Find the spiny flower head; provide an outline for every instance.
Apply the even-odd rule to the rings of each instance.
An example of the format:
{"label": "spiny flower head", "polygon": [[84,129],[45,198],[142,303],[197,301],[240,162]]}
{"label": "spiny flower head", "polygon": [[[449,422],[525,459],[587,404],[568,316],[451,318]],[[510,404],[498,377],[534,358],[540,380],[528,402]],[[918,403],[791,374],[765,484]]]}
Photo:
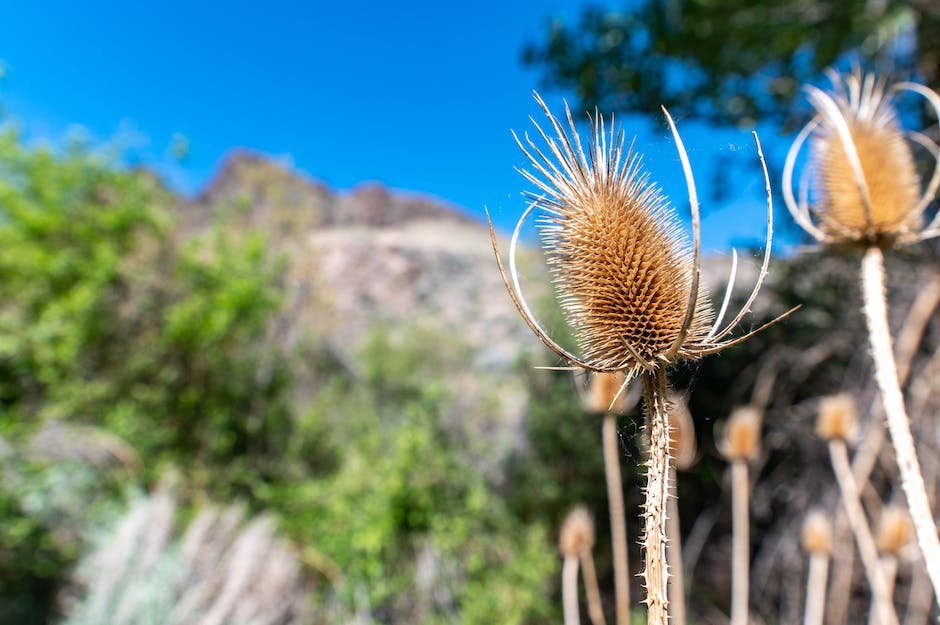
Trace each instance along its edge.
{"label": "spiny flower head", "polygon": [[[796,220],[808,233],[821,242],[842,243],[862,242],[892,245],[917,241],[940,234],[940,223],[936,218],[923,229],[924,210],[933,199],[940,184],[940,161],[923,194],[910,142],[915,141],[934,155],[938,147],[922,133],[907,134],[901,126],[892,100],[897,93],[907,91],[923,96],[940,115],[940,98],[933,91],[912,83],[901,83],[888,87],[886,79],[856,72],[843,78],[832,72],[833,91],[827,93],[813,86],[806,86],[808,97],[817,114],[796,138],[787,158],[784,171],[784,193],[788,207]],[[807,138],[810,142],[810,158],[801,185],[799,202],[793,197],[792,178],[797,155]],[[812,209],[807,202],[811,191],[813,198]],[[818,227],[813,221],[811,214],[818,218]]]}
{"label": "spiny flower head", "polygon": [[[640,157],[625,146],[625,134],[598,114],[593,118],[590,139],[584,146],[570,112],[566,107],[567,126],[557,119],[536,94],[553,132],[552,137],[533,120],[543,145],[539,146],[527,135],[516,141],[530,161],[531,169],[520,171],[536,190],[526,194],[531,203],[518,222],[511,242],[508,276],[501,262],[491,224],[491,233],[499,267],[514,303],[537,336],[570,365],[599,372],[624,371],[628,379],[641,371],[651,371],[682,358],[695,359],[744,340],[747,336],[725,340],[750,308],[768,268],[773,215],[768,192],[768,233],[763,264],[755,290],[735,319],[721,330],[719,326],[732,289],[736,256],[724,303],[716,319],[704,291],[699,291],[700,259],[698,201],[688,157],[671,117],[664,111],[676,142],[687,184],[693,224],[693,241],[691,246],[665,196],[642,169]],[[540,210],[539,230],[559,302],[582,353],[579,357],[561,347],[541,328],[523,297],[515,265],[515,252],[521,228],[530,213]]]}
{"label": "spiny flower head", "polygon": [[579,505],[573,508],[564,519],[559,535],[559,548],[564,557],[576,557],[593,547],[595,540],[595,534],[593,518],[585,506]]}
{"label": "spiny flower head", "polygon": [[826,514],[820,510],[811,510],[807,515],[804,522],[802,536],[803,549],[812,554],[822,554],[827,555],[831,553],[833,544],[832,527]]}

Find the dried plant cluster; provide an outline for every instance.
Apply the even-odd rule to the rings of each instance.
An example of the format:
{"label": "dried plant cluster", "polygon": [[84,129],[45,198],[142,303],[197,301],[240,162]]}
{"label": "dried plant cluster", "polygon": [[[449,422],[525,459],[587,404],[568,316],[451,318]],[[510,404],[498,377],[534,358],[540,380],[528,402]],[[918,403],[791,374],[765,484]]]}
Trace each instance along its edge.
{"label": "dried plant cluster", "polygon": [[[534,170],[521,172],[537,190],[529,194],[530,204],[517,223],[510,245],[508,273],[503,265],[491,223],[490,230],[498,266],[513,302],[536,335],[570,366],[600,373],[623,372],[624,380],[611,405],[633,377],[642,374],[648,434],[647,482],[645,490],[643,549],[645,554],[646,603],[649,623],[666,623],[669,617],[667,547],[668,503],[671,491],[669,406],[664,368],[682,359],[693,360],[741,342],[762,328],[738,338],[727,338],[750,309],[766,274],[772,238],[772,210],[769,179],[758,140],[757,144],[768,194],[768,227],[764,259],[756,286],[742,309],[728,325],[720,327],[731,295],[732,279],[718,315],[714,315],[706,294],[700,287],[700,249],[698,200],[689,160],[672,118],[663,110],[677,146],[687,184],[693,226],[691,250],[665,197],[640,168],[640,157],[625,147],[625,134],[598,114],[593,120],[590,140],[585,148],[570,111],[566,109],[567,128],[536,95],[554,134],[553,138],[534,122],[544,147],[538,145],[527,135],[517,141]],[[542,329],[522,294],[514,255],[523,224],[534,210],[541,211],[540,234],[561,305],[581,350],[578,356],[563,348]],[[627,623],[629,606],[623,606],[618,590],[618,623]]]}
{"label": "dried plant cluster", "polygon": [[[596,377],[582,399],[587,412],[604,413],[603,446],[611,510],[618,625],[630,620],[620,475],[614,415],[632,406],[625,391],[633,378],[641,377],[646,415],[646,477],[643,546],[647,623],[685,625],[685,601],[675,471],[688,469],[696,460],[694,425],[683,397],[668,390],[664,369],[682,360],[695,360],[735,344],[767,326],[738,338],[728,338],[753,303],[767,270],[772,230],[769,177],[764,166],[768,198],[768,229],[763,263],[754,289],[735,319],[722,327],[736,273],[736,254],[723,303],[715,309],[699,285],[700,262],[698,201],[689,161],[673,120],[664,109],[686,178],[692,225],[691,245],[667,201],[619,130],[598,113],[590,121],[590,139],[582,142],[569,109],[560,121],[536,95],[551,131],[533,121],[541,142],[515,137],[532,166],[521,173],[535,187],[511,237],[508,268],[503,264],[491,223],[490,231],[498,266],[511,298],[529,327],[567,366],[556,368],[591,371]],[[804,518],[801,543],[809,558],[803,622],[807,625],[824,623],[831,560],[851,541],[861,558],[871,597],[870,625],[900,623],[893,600],[899,563],[915,538],[922,565],[940,597],[940,547],[900,388],[909,374],[912,355],[940,295],[911,307],[920,331],[905,331],[899,342],[900,368],[894,359],[885,298],[883,251],[940,236],[940,214],[926,216],[940,186],[940,147],[923,132],[903,129],[893,100],[904,93],[921,96],[940,118],[940,96],[919,84],[889,82],[857,72],[845,77],[832,73],[833,90],[805,89],[816,114],[797,136],[783,166],[784,198],[795,221],[820,243],[865,253],[861,272],[865,314],[877,380],[906,506],[884,505],[867,481],[879,452],[881,428],[869,425],[863,442],[856,399],[839,389],[819,400],[815,432],[827,445],[841,500],[836,510],[824,511],[825,501]],[[774,385],[773,376],[759,376],[750,405],[737,408],[716,432],[717,446],[730,465],[733,514],[731,624],[747,625],[750,621],[750,466],[761,462],[761,428]],[[538,229],[560,305],[580,350],[577,354],[562,347],[540,325],[523,295],[515,260],[521,230],[532,213],[539,213]],[[574,562],[589,541],[571,539],[577,521],[588,512],[576,510],[564,523],[561,546],[566,562],[565,621],[577,624]],[[850,568],[832,567],[832,593],[847,595],[852,583]],[[929,177],[921,180],[915,158],[918,149],[935,160]],[[793,180],[800,151],[809,144],[809,155],[795,191]],[[595,592],[588,609],[595,625],[604,621]],[[911,599],[906,624],[929,611]],[[841,622],[839,608],[833,605],[832,622]],[[849,445],[860,446],[853,460]],[[875,533],[870,517],[880,519]]]}

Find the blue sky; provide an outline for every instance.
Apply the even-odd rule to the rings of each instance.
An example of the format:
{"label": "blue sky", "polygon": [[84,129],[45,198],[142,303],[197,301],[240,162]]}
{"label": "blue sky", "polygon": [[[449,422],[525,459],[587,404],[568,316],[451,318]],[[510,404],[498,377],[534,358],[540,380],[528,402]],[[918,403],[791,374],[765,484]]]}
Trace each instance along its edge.
{"label": "blue sky", "polygon": [[[15,122],[31,140],[60,142],[78,129],[98,141],[114,138],[128,147],[129,160],[151,164],[175,187],[189,194],[204,186],[230,148],[245,147],[268,153],[339,190],[378,180],[392,187],[434,195],[479,216],[487,205],[501,226],[508,227],[522,208],[525,183],[513,169],[524,162],[508,131],[529,128],[528,116],[538,113],[531,96],[539,77],[518,62],[523,43],[538,37],[549,17],[576,18],[583,3],[557,0],[464,3],[257,2],[202,3],[177,0],[149,3],[88,1],[20,2],[4,10],[0,20],[0,54],[5,74],[0,90],[6,120]],[[732,130],[716,131],[678,120],[707,199],[713,157],[725,153],[748,167],[734,199],[706,210],[703,239],[706,250],[724,250],[730,241],[745,241],[762,236],[761,182],[749,134]],[[687,207],[675,151],[664,127],[630,116],[625,119],[628,134],[638,134],[637,146],[647,154],[647,163],[683,212]],[[189,143],[189,156],[180,164],[171,157],[171,146],[180,135]],[[562,94],[551,93],[548,101],[557,104]]]}

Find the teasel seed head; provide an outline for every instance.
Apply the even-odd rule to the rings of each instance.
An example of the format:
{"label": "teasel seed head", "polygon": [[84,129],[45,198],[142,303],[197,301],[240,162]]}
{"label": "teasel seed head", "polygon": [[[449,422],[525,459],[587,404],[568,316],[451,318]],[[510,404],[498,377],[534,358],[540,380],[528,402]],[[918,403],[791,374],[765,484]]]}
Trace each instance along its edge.
{"label": "teasel seed head", "polygon": [[833,542],[832,526],[826,514],[820,510],[811,510],[807,515],[804,522],[802,536],[802,542],[804,550],[811,554],[831,554]]}
{"label": "teasel seed head", "polygon": [[620,370],[613,372],[602,372],[592,375],[587,392],[582,395],[582,403],[586,412],[598,414],[610,413],[615,414],[626,414],[635,402],[637,398],[628,393],[626,388],[627,378],[626,374]]}
{"label": "teasel seed head", "polygon": [[577,505],[569,512],[562,525],[559,536],[559,549],[564,557],[576,557],[583,552],[588,551],[593,547],[595,540],[595,534],[593,518],[584,505]]}
{"label": "teasel seed head", "polygon": [[[886,79],[856,72],[845,77],[830,71],[833,90],[827,93],[813,86],[806,86],[807,96],[817,114],[797,137],[786,159],[783,184],[786,203],[795,219],[809,234],[821,242],[890,245],[914,242],[940,234],[940,214],[924,229],[923,224],[924,211],[935,196],[940,182],[940,160],[936,164],[933,175],[922,192],[922,182],[917,172],[911,142],[918,143],[936,158],[937,145],[922,133],[906,133],[901,125],[892,100],[897,93],[906,91],[921,95],[940,116],[940,96],[920,84],[902,83],[888,86]],[[792,180],[797,154],[808,139],[810,144],[810,157],[800,185],[799,202],[794,197]],[[809,206],[809,194],[813,195],[813,207]]]}
{"label": "teasel seed head", "polygon": [[670,442],[670,456],[674,461],[677,469],[684,471],[692,467],[696,460],[697,450],[694,423],[685,398],[678,393],[670,391],[667,400],[669,408]]}
{"label": "teasel seed head", "polygon": [[756,459],[760,450],[760,437],[762,421],[762,415],[760,411],[750,406],[742,406],[733,410],[723,427],[720,448],[721,453],[730,461],[750,461]]}
{"label": "teasel seed head", "polygon": [[816,432],[819,437],[827,441],[836,439],[847,441],[854,436],[857,420],[857,411],[855,402],[852,397],[845,393],[824,397],[820,402],[816,425]]}
{"label": "teasel seed head", "polygon": [[877,530],[877,540],[878,548],[881,553],[897,557],[903,548],[907,546],[911,541],[914,531],[910,516],[905,508],[895,505],[889,505],[884,508],[881,513]]}
{"label": "teasel seed head", "polygon": [[[553,116],[541,98],[535,95],[551,127],[553,137],[532,120],[543,143],[539,146],[527,134],[516,140],[530,162],[531,170],[520,171],[536,190],[527,194],[530,204],[516,225],[510,245],[508,273],[502,263],[491,222],[490,231],[498,266],[511,297],[527,324],[548,347],[573,367],[599,372],[624,371],[629,379],[642,371],[653,371],[681,359],[697,359],[743,341],[769,324],[738,338],[727,338],[748,312],[766,275],[772,238],[772,198],[765,161],[755,134],[768,197],[768,228],[763,261],[756,285],[741,311],[725,327],[720,327],[733,285],[730,281],[720,313],[715,316],[704,291],[700,289],[700,246],[698,200],[688,157],[671,116],[663,109],[677,146],[686,180],[692,216],[692,243],[691,247],[665,197],[641,167],[640,157],[625,145],[625,134],[598,114],[593,119],[590,140],[582,143],[570,111],[566,108],[566,124]],[[522,293],[514,260],[521,230],[530,213],[540,210],[539,231],[559,301],[582,355],[577,355],[562,347],[545,332],[532,313]]]}

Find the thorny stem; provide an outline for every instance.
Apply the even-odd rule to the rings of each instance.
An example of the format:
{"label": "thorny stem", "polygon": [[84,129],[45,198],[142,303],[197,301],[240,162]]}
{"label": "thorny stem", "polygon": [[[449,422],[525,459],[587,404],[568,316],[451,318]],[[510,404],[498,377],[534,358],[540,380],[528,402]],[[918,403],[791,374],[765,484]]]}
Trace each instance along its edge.
{"label": "thorny stem", "polygon": [[885,295],[883,254],[880,248],[873,246],[866,251],[862,265],[862,286],[864,301],[864,308],[875,367],[875,375],[881,394],[891,439],[894,447],[902,485],[911,515],[918,543],[934,589],[935,598],[940,599],[940,544],[919,465],[901,390],[898,381],[898,374],[893,355]]}
{"label": "thorny stem", "polygon": [[598,582],[593,557],[590,549],[586,549],[580,553],[580,559],[583,570],[583,577],[587,599],[589,616],[593,625],[606,625],[601,602]]}
{"label": "thorny stem", "polygon": [[822,553],[813,553],[810,557],[809,570],[807,581],[807,593],[803,625],[823,625],[824,604],[829,560],[828,554]]}
{"label": "thorny stem", "polygon": [[669,423],[665,373],[662,368],[643,374],[644,399],[646,410],[646,425],[649,435],[649,455],[647,459],[647,481],[645,492],[643,545],[645,556],[645,569],[643,573],[646,585],[647,625],[668,625],[668,606],[667,590],[669,574],[666,551],[667,541],[667,502],[669,494],[668,468],[670,463],[669,450]]}
{"label": "thorny stem", "polygon": [[630,625],[630,575],[628,564],[625,510],[619,458],[615,415],[609,413],[604,417],[602,433],[603,450],[611,526],[615,591],[615,615],[616,625]]}
{"label": "thorny stem", "polygon": [[746,460],[735,460],[732,464],[732,504],[733,510],[732,521],[733,525],[732,566],[732,600],[731,625],[748,625],[749,565],[749,489],[747,464]]}
{"label": "thorny stem", "polygon": [[891,600],[873,536],[860,503],[858,487],[852,474],[845,442],[839,439],[831,439],[829,443],[830,458],[842,495],[841,499],[850,525],[852,529],[873,597],[875,608],[879,615],[881,625],[899,625]]}
{"label": "thorny stem", "polygon": [[671,575],[669,581],[669,596],[671,611],[671,625],[686,625],[684,576],[682,556],[681,530],[677,498],[677,483],[675,462],[671,462],[669,472],[669,483],[674,495],[668,499],[667,509],[668,513],[668,563]]}
{"label": "thorny stem", "polygon": [[563,605],[564,625],[580,625],[580,618],[578,600],[578,591],[577,584],[578,576],[579,560],[577,555],[571,555],[564,558],[562,574],[562,593]]}

